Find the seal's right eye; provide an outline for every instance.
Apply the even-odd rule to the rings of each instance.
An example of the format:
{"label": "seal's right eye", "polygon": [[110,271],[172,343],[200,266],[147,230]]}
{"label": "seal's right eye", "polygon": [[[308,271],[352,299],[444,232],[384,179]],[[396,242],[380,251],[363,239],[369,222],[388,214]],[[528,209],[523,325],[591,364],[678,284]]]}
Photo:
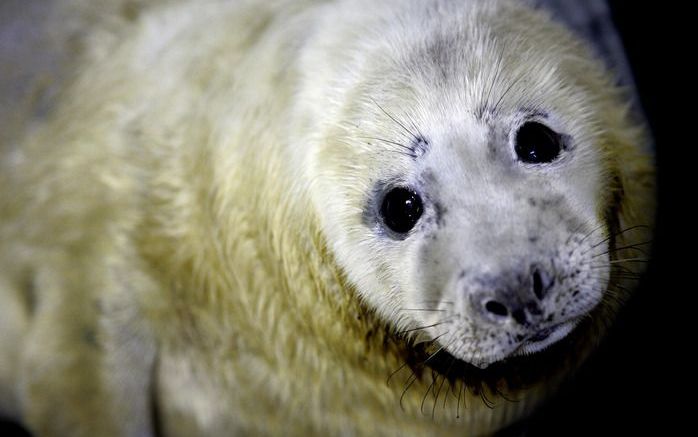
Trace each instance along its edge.
{"label": "seal's right eye", "polygon": [[402,187],[397,187],[389,191],[385,196],[383,200],[380,212],[384,223],[388,228],[397,233],[403,234],[409,232],[415,225],[423,213],[423,205],[422,200],[418,193],[410,189]]}
{"label": "seal's right eye", "polygon": [[516,135],[515,151],[519,159],[524,163],[539,164],[553,162],[558,156],[562,147],[562,143],[560,135],[541,123],[535,122],[525,122],[519,129]]}

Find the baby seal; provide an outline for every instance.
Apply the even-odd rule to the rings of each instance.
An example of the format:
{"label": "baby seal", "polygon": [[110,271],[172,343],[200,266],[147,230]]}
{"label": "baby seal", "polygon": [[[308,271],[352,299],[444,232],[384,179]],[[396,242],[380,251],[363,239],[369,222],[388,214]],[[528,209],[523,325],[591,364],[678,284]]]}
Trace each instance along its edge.
{"label": "baby seal", "polygon": [[17,145],[3,145],[0,179],[0,409],[39,435],[437,435],[489,434],[525,416],[583,360],[629,294],[643,263],[642,246],[649,238],[653,209],[653,169],[639,128],[628,118],[623,95],[583,45],[543,13],[517,1],[394,0],[194,2],[181,0],[129,7],[89,35],[74,78],[61,92],[52,111]]}

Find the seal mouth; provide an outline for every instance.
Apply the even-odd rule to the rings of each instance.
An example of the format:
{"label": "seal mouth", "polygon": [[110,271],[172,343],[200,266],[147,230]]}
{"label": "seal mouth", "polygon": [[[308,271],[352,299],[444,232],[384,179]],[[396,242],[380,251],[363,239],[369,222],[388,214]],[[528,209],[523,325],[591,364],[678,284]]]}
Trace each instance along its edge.
{"label": "seal mouth", "polygon": [[471,364],[477,368],[484,369],[497,362],[506,359],[510,357],[525,356],[537,353],[555,344],[570,334],[579,323],[580,319],[574,319],[544,328],[526,336],[522,336],[519,343],[515,345],[508,351],[477,357],[471,357]]}
{"label": "seal mouth", "polygon": [[550,335],[558,327],[555,327],[551,328],[547,328],[540,331],[528,340],[530,342],[537,342],[542,341],[549,337]]}
{"label": "seal mouth", "polygon": [[573,320],[563,323],[540,330],[526,340],[513,355],[524,355],[537,352],[560,340],[568,335],[574,328],[577,324],[578,320]]}

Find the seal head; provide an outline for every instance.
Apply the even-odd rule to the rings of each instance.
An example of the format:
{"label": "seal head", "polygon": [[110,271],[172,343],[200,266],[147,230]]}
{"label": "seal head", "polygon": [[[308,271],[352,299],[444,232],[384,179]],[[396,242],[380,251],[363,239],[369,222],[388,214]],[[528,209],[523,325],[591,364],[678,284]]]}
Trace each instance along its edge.
{"label": "seal head", "polygon": [[[482,368],[511,356],[537,352],[565,337],[605,296],[610,274],[608,209],[615,189],[611,160],[603,136],[606,123],[599,105],[610,86],[602,69],[568,34],[535,13],[520,9],[530,26],[521,28],[499,20],[493,9],[482,7],[435,18],[439,23],[402,23],[427,29],[422,40],[411,45],[384,35],[384,43],[366,45],[361,64],[354,66],[361,73],[332,83],[346,87],[329,98],[340,106],[326,108],[326,124],[316,130],[325,132],[309,166],[316,188],[314,199],[335,254],[363,299],[399,332],[412,336],[415,341],[431,341],[461,360]],[[518,8],[512,3],[502,3],[497,8]],[[538,31],[558,38],[539,39]],[[409,34],[398,29],[395,35]]]}

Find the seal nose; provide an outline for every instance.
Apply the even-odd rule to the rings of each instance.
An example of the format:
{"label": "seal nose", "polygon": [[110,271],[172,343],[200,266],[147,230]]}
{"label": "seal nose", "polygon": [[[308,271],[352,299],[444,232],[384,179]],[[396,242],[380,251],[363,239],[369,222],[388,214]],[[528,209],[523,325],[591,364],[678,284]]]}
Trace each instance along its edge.
{"label": "seal nose", "polygon": [[534,268],[533,275],[533,291],[534,295],[539,299],[537,300],[542,300],[544,296],[543,281],[539,270]]}
{"label": "seal nose", "polygon": [[[530,274],[523,277],[519,275],[501,275],[498,280],[483,282],[489,285],[473,294],[474,299],[473,303],[476,310],[487,320],[501,322],[510,318],[520,325],[528,325],[536,322],[542,314],[541,301],[544,299],[550,283],[549,276],[540,267],[533,267]],[[506,277],[518,279],[516,280],[507,280]]]}

